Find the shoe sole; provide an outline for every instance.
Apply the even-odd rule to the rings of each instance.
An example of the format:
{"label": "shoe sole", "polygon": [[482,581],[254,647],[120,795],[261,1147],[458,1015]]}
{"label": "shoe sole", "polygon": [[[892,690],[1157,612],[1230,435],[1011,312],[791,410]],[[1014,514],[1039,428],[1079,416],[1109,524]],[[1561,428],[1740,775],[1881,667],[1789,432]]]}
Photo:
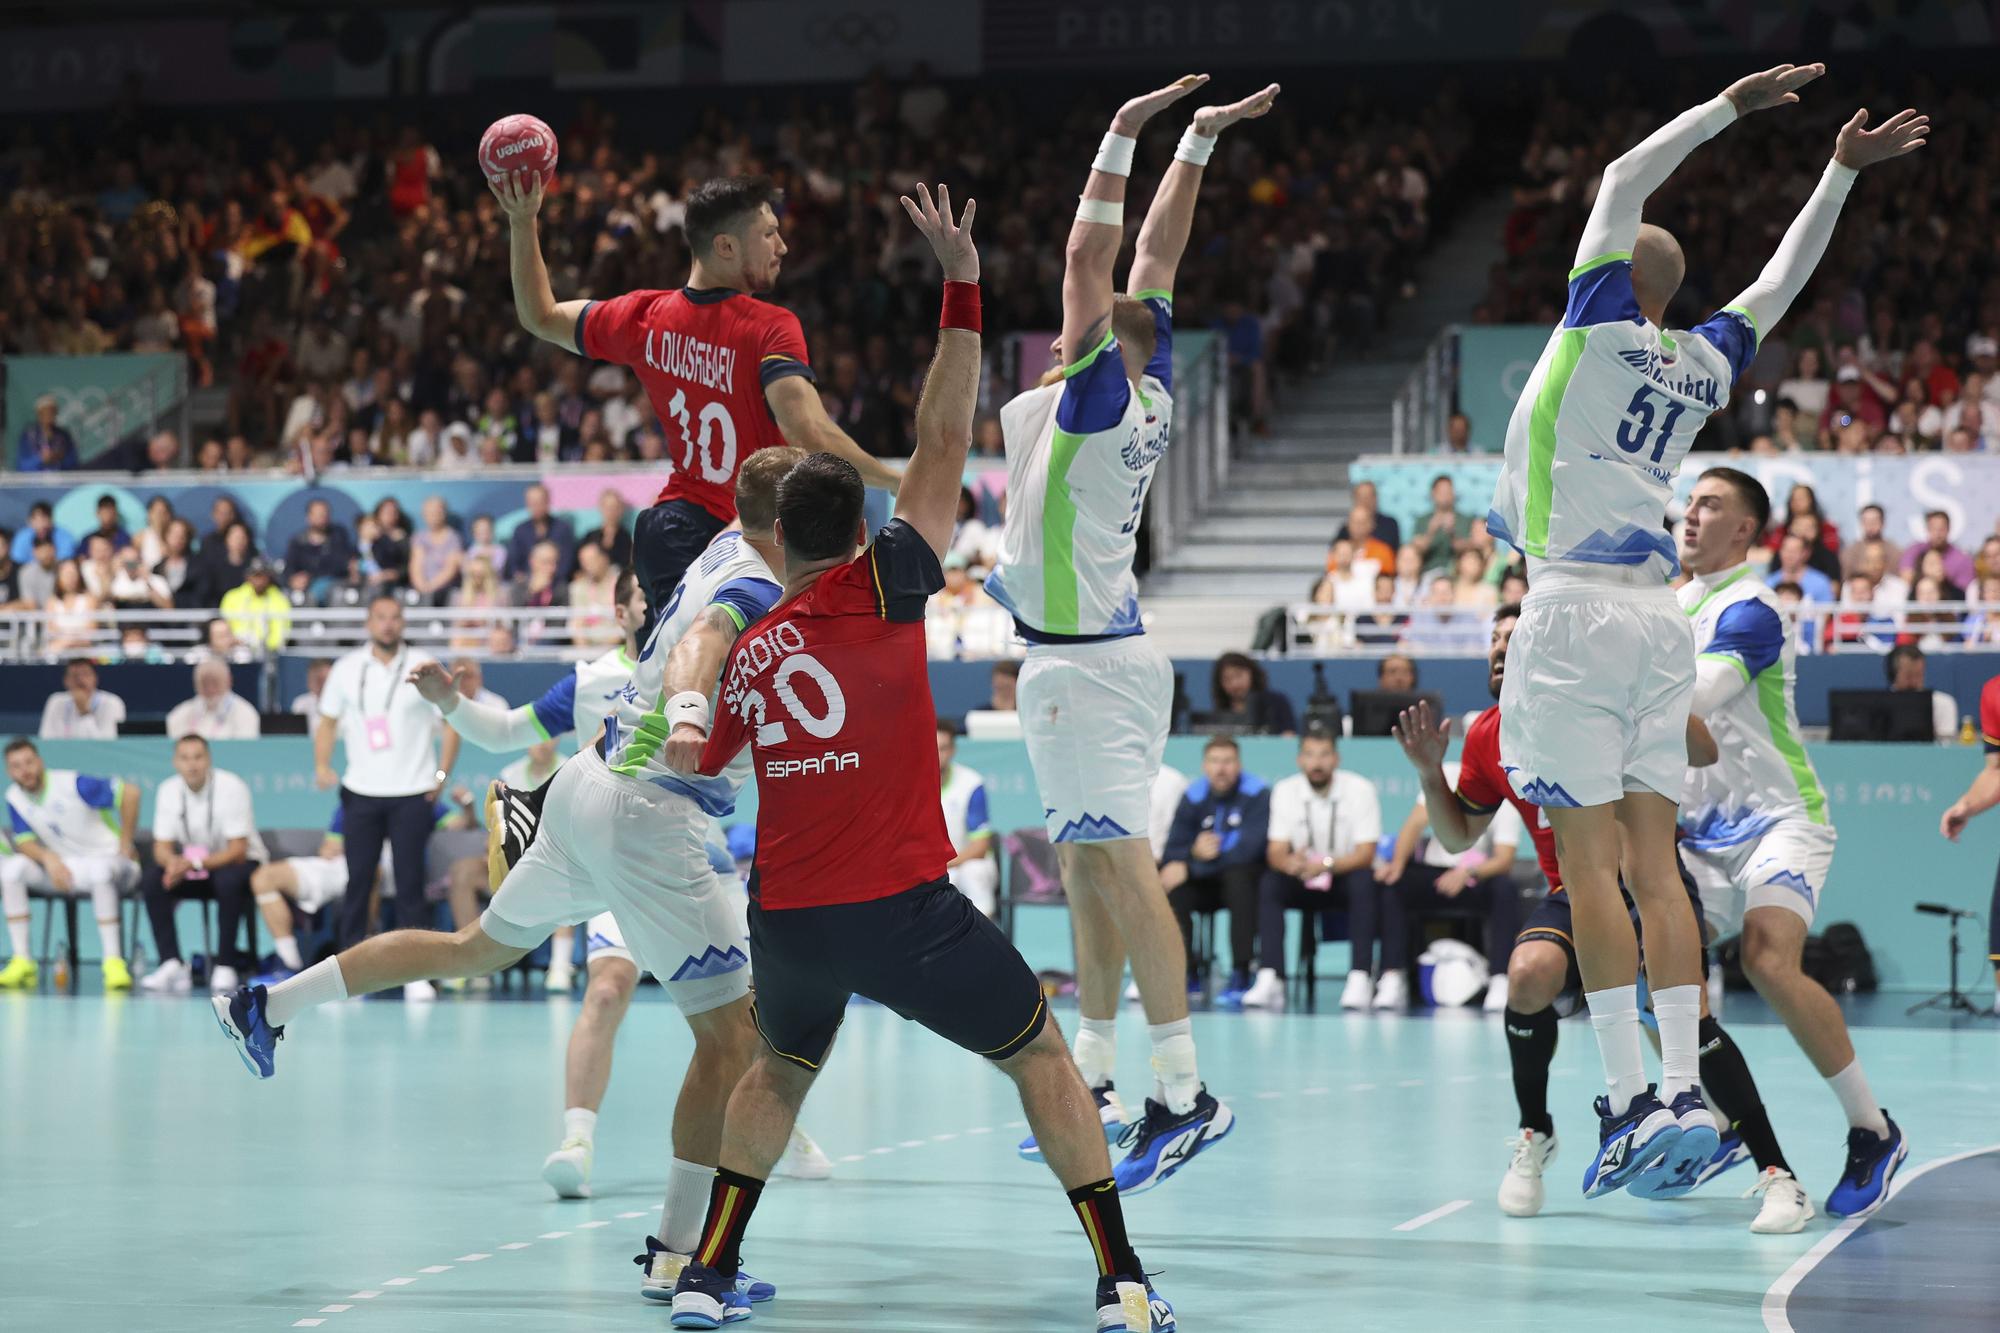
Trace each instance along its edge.
{"label": "shoe sole", "polygon": [[1844,1213],[1835,1209],[1829,1201],[1825,1209],[1828,1216],[1845,1220],[1860,1217],[1866,1217],[1886,1203],[1891,1195],[1894,1177],[1907,1156],[1907,1138],[1900,1140],[1896,1151],[1892,1156],[1884,1173],[1882,1187],[1876,1198],[1864,1208]]}
{"label": "shoe sole", "polygon": [[1808,1223],[1813,1220],[1817,1215],[1808,1201],[1806,1209],[1791,1226],[1761,1228],[1754,1219],[1749,1229],[1753,1234],[1770,1235],[1781,1235],[1796,1234],[1803,1231]]}
{"label": "shoe sole", "polygon": [[1699,1189],[1715,1178],[1751,1159],[1750,1150],[1739,1143],[1722,1161],[1715,1161],[1712,1154],[1708,1164],[1694,1174],[1692,1178],[1683,1184],[1659,1184],[1656,1188],[1654,1182],[1668,1180],[1673,1174],[1658,1166],[1650,1170],[1627,1186],[1627,1192],[1637,1197],[1655,1200],[1668,1200],[1683,1197]]}
{"label": "shoe sole", "polygon": [[1218,1118],[1226,1113],[1229,1117],[1219,1131],[1209,1132],[1205,1131],[1194,1147],[1177,1162],[1147,1180],[1128,1187],[1120,1185],[1119,1190],[1121,1196],[1143,1193],[1165,1182],[1213,1145],[1228,1137],[1234,1128],[1235,1116],[1219,1104]]}
{"label": "shoe sole", "polygon": [[591,1197],[587,1172],[576,1161],[565,1158],[552,1158],[545,1162],[541,1176],[560,1199],[583,1199]]}
{"label": "shoe sole", "polygon": [[[1634,1151],[1627,1162],[1615,1175],[1609,1177],[1601,1176],[1583,1192],[1586,1199],[1594,1199],[1623,1190],[1641,1173],[1670,1153],[1685,1134],[1677,1123],[1671,1123]],[[1711,1142],[1709,1150],[1712,1155],[1715,1145]]]}

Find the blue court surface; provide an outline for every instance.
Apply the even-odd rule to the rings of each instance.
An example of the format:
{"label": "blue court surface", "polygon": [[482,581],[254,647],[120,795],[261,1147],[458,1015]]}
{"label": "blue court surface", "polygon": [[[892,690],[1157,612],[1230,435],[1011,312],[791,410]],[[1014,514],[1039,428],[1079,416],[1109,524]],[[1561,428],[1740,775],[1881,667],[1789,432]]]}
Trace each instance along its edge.
{"label": "blue court surface", "polygon": [[[276,1081],[251,1080],[199,1001],[9,996],[0,1001],[0,1327],[22,1330],[282,1330],[388,1333],[462,1329],[664,1329],[665,1310],[640,1298],[631,1259],[656,1221],[668,1152],[668,1110],[691,1042],[675,1012],[649,987],[629,1017],[599,1131],[595,1198],[560,1204],[538,1180],[539,1164],[559,1136],[561,1055],[576,1002],[352,1002],[304,1016],[281,1045]],[[1579,1198],[1597,1063],[1586,1024],[1564,1024],[1553,1098],[1564,1146],[1541,1218],[1506,1219],[1493,1204],[1515,1118],[1498,1016],[1196,1015],[1203,1072],[1241,1117],[1234,1137],[1126,1210],[1136,1245],[1189,1329],[1393,1330],[1992,1329],[2000,1303],[1999,1157],[2000,1031],[1992,1024],[1901,1026],[1899,996],[1860,1004],[1856,1040],[1882,1099],[1910,1133],[1909,1187],[1858,1229],[1816,1221],[1798,1237],[1751,1236],[1748,1166],[1678,1204]],[[750,1269],[783,1289],[751,1325],[776,1330],[1085,1330],[1091,1328],[1089,1253],[1051,1175],[1014,1155],[1023,1124],[1006,1081],[883,1009],[855,1007],[804,1120],[838,1165],[830,1183],[774,1182],[745,1245]],[[1835,1101],[1780,1028],[1742,1004],[1724,1014],[1755,1069],[1789,1154],[1817,1201],[1837,1179],[1845,1131]],[[1120,1057],[1135,1102],[1145,1065],[1143,1019],[1128,1007]]]}

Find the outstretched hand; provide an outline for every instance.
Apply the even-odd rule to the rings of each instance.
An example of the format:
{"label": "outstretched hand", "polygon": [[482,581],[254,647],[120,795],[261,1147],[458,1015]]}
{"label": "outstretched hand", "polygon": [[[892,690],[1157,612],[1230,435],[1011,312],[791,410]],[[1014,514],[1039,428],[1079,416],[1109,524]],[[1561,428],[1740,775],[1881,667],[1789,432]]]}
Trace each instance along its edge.
{"label": "outstretched hand", "polygon": [[448,673],[443,666],[435,662],[427,662],[411,671],[408,680],[428,703],[441,709],[449,705],[455,706],[461,695],[457,685],[466,668]]}
{"label": "outstretched hand", "polygon": [[512,223],[532,218],[538,213],[544,199],[545,187],[538,173],[523,168],[487,178],[487,185]]}
{"label": "outstretched hand", "polygon": [[939,184],[935,204],[928,187],[920,184],[918,188],[920,202],[905,196],[900,197],[903,207],[930,244],[942,267],[945,281],[977,282],[979,277],[979,257],[970,234],[970,228],[976,212],[976,201],[969,198],[955,223],[951,214],[951,202],[947,185]]}
{"label": "outstretched hand", "polygon": [[1904,155],[1925,145],[1930,127],[1927,115],[1908,108],[1899,112],[1873,131],[1867,130],[1868,113],[1865,108],[1857,111],[1838,133],[1834,158],[1843,165],[1858,170],[1875,163]]}
{"label": "outstretched hand", "polygon": [[1734,104],[1739,115],[1800,101],[1797,90],[1825,73],[1825,66],[1822,62],[1806,65],[1780,65],[1738,80],[1723,91],[1723,95]]}
{"label": "outstretched hand", "polygon": [[1129,137],[1136,137],[1138,131],[1151,118],[1207,83],[1210,76],[1206,74],[1191,74],[1180,78],[1168,86],[1132,99],[1124,104],[1113,119],[1112,132]]}
{"label": "outstretched hand", "polygon": [[1449,746],[1452,721],[1447,717],[1440,722],[1427,701],[1421,701],[1401,712],[1392,732],[1411,764],[1422,776],[1440,770]]}
{"label": "outstretched hand", "polygon": [[1230,105],[1205,107],[1195,113],[1193,127],[1195,134],[1212,139],[1223,130],[1243,120],[1262,117],[1270,111],[1280,90],[1280,84],[1272,83],[1260,91]]}

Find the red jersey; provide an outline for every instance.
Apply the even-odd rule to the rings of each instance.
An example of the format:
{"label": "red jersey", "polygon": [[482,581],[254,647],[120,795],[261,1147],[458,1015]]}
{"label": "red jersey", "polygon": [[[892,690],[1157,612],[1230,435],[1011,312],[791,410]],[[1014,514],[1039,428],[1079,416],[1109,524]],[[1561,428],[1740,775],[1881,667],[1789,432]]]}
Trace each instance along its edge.
{"label": "red jersey", "polygon": [[759,795],[756,854],[749,892],[765,911],[862,902],[888,897],[942,877],[954,852],[943,817],[924,624],[926,600],[945,585],[938,557],[919,533],[903,520],[892,520],[854,561],[825,571],[811,587],[778,605],[739,636],[723,674],[714,726],[702,758],[702,772],[716,774],[747,744],[752,746]]}
{"label": "red jersey", "polygon": [[1979,723],[1985,750],[1989,753],[2000,752],[2000,676],[1996,676],[1984,684],[1979,700]]}
{"label": "red jersey", "polygon": [[1542,808],[1525,801],[1515,793],[1501,764],[1499,747],[1500,709],[1497,704],[1483,711],[1468,729],[1463,743],[1457,792],[1461,804],[1472,813],[1484,815],[1496,812],[1503,800],[1513,805],[1522,818],[1534,842],[1539,865],[1552,891],[1559,891],[1563,882],[1557,856],[1554,833]]}
{"label": "red jersey", "polygon": [[725,522],[736,516],[734,489],[739,465],[751,452],[785,443],[765,396],[766,386],[791,374],[812,378],[801,323],[791,312],[731,289],[636,291],[614,299],[588,303],[579,317],[576,341],[584,356],[627,366],[636,373],[666,434],[673,472],[656,500],[685,499]]}

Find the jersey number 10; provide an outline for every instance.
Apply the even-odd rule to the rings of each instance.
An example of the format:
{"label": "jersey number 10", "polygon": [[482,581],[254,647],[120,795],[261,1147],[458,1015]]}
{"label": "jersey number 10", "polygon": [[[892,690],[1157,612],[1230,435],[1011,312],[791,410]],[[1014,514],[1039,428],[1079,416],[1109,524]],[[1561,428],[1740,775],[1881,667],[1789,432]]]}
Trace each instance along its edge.
{"label": "jersey number 10", "polygon": [[[1635,394],[1628,406],[1626,419],[1620,423],[1617,435],[1618,445],[1628,453],[1638,453],[1646,448],[1650,436],[1654,439],[1650,460],[1656,464],[1661,462],[1669,446],[1671,435],[1686,406],[1647,386],[1642,386]],[[1664,418],[1659,421],[1655,438],[1656,397],[1667,406]]]}
{"label": "jersey number 10", "polygon": [[[727,484],[734,482],[737,460],[737,443],[734,423],[722,402],[711,401],[701,407],[697,418],[689,413],[685,390],[677,389],[669,405],[669,412],[677,425],[683,447],[679,466],[683,472],[694,472],[699,462],[699,476],[712,483]],[[719,436],[719,456],[712,454],[712,448]],[[697,419],[699,424],[699,440],[694,436],[693,425]]]}

